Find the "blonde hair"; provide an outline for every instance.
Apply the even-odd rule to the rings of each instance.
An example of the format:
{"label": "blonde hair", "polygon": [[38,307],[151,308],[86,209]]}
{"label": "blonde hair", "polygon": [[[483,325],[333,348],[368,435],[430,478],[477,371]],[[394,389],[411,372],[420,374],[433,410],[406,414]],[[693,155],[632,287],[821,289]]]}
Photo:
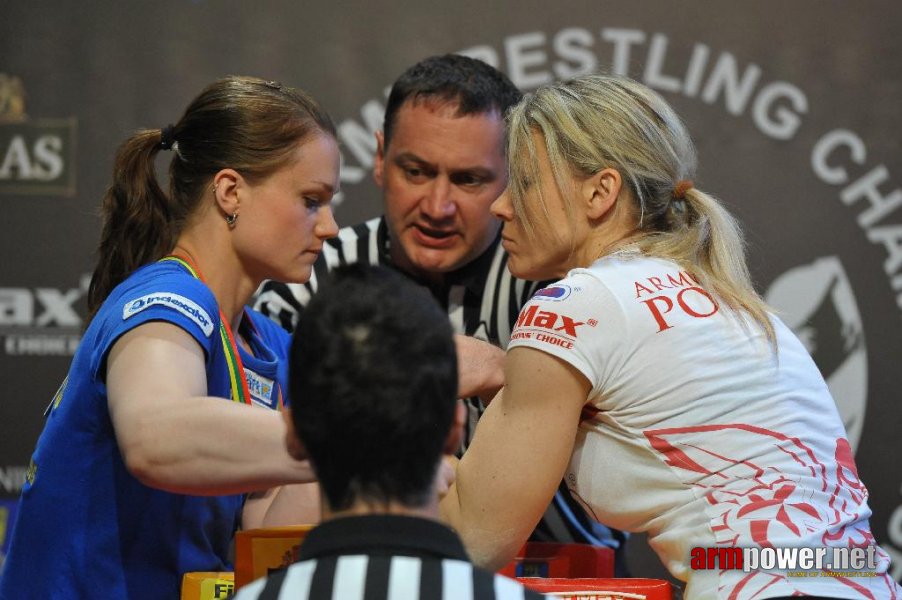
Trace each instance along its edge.
{"label": "blonde hair", "polygon": [[[646,255],[669,259],[691,272],[714,295],[734,311],[745,313],[762,328],[773,347],[777,343],[767,306],[753,287],[745,259],[745,244],[738,221],[712,196],[693,187],[675,196],[676,185],[692,179],[697,164],[694,146],[682,121],[662,97],[642,84],[623,76],[587,75],[576,79],[544,87],[526,96],[509,114],[510,197],[515,213],[529,235],[535,234],[529,217],[538,208],[547,218],[548,212],[538,184],[540,179],[534,133],[542,136],[557,189],[567,198],[575,177],[587,177],[609,167],[619,172],[633,202],[638,221],[633,233],[602,253],[607,254],[626,247],[636,248]],[[540,206],[525,206],[527,187],[535,185]],[[573,207],[565,203],[568,218],[574,223]]]}

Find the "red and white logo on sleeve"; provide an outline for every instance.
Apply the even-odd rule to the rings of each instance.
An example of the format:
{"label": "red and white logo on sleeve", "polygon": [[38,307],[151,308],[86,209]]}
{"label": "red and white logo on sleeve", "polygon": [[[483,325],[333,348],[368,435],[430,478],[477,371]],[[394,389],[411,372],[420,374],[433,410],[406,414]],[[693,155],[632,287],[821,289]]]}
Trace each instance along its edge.
{"label": "red and white logo on sleeve", "polygon": [[540,310],[538,305],[532,304],[521,310],[510,340],[525,339],[534,339],[541,342],[567,349],[571,349],[579,334],[579,328],[586,326],[593,327],[597,326],[597,321],[593,319],[582,321],[561,313],[547,310]]}

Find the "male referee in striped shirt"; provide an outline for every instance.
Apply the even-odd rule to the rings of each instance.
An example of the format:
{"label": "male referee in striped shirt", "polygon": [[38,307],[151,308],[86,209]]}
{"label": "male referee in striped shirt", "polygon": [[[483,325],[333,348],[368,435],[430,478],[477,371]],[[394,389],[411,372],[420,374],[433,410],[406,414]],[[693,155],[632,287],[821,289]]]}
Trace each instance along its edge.
{"label": "male referee in striped shirt", "polygon": [[448,487],[447,470],[441,469],[443,453],[451,454],[458,448],[466,409],[457,399],[458,376],[455,346],[449,321],[429,293],[394,272],[381,267],[358,265],[338,269],[301,315],[290,351],[289,386],[293,404],[285,411],[288,423],[287,445],[294,456],[309,458],[320,480],[323,520],[302,542],[298,561],[286,569],[245,586],[234,596],[238,600],[295,599],[299,600],[458,599],[530,599],[543,597],[513,580],[472,566],[456,533],[438,522],[438,489]]}
{"label": "male referee in striped shirt", "polygon": [[[292,332],[303,308],[317,290],[319,280],[337,266],[359,263],[388,266],[427,288],[444,309],[455,331],[505,348],[520,309],[537,289],[537,284],[513,278],[507,267],[507,255],[500,243],[500,222],[488,210],[507,185],[504,114],[522,95],[504,74],[484,62],[464,56],[450,54],[429,57],[408,68],[393,84],[386,106],[383,131],[377,132],[374,177],[383,194],[384,215],[356,225],[342,228],[337,238],[327,241],[308,284],[264,283],[254,307]],[[592,521],[570,497],[563,484],[532,538],[536,540],[602,545],[615,549],[616,572],[619,577],[628,577],[624,549],[625,535]],[[460,453],[465,451],[484,408],[480,397],[466,398],[467,414]]]}

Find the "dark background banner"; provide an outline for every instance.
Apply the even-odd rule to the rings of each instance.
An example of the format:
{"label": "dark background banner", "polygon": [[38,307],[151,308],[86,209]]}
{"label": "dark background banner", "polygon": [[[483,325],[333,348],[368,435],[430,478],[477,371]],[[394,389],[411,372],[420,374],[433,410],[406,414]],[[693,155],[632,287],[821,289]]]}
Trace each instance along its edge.
{"label": "dark background banner", "polygon": [[[722,198],[745,224],[755,283],[806,343],[829,382],[854,444],[861,477],[870,487],[874,534],[894,559],[895,578],[902,578],[902,421],[899,396],[902,385],[902,120],[902,3],[799,0],[793,2],[545,1],[371,2],[254,2],[189,0],[68,2],[0,2],[0,381],[0,549],[4,548],[29,456],[42,425],[42,413],[62,379],[79,338],[85,311],[84,297],[99,231],[97,211],[117,145],[134,130],[176,122],[187,103],[208,83],[226,74],[254,75],[307,89],[327,106],[338,124],[343,159],[342,195],[335,200],[338,223],[344,226],[379,213],[380,205],[370,171],[388,85],[410,64],[430,54],[462,51],[495,64],[524,89],[595,70],[627,73],[662,93],[684,117],[698,145],[701,167],[695,185]],[[637,576],[661,574],[639,536],[632,551]]]}

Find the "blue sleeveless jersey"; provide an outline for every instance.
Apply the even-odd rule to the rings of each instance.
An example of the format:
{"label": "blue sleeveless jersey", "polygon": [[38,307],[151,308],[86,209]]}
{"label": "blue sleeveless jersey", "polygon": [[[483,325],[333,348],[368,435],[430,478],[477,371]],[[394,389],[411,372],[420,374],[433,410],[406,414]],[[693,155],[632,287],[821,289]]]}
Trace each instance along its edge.
{"label": "blue sleeveless jersey", "polygon": [[[229,548],[241,514],[244,495],[193,496],[170,493],[145,486],[129,473],[120,454],[109,414],[104,380],[106,359],[113,344],[123,333],[152,320],[175,324],[193,336],[205,351],[208,396],[231,397],[227,364],[219,332],[219,308],[211,291],[174,261],[143,266],[113,290],[89,326],[74,357],[67,377],[53,401],[29,468],[0,585],[0,599],[43,598],[100,598],[159,599],[178,598],[182,574],[190,571],[230,571]],[[256,356],[241,352],[254,404],[276,408],[283,385],[283,372],[290,337],[267,319],[249,310],[251,324],[241,324]]]}

